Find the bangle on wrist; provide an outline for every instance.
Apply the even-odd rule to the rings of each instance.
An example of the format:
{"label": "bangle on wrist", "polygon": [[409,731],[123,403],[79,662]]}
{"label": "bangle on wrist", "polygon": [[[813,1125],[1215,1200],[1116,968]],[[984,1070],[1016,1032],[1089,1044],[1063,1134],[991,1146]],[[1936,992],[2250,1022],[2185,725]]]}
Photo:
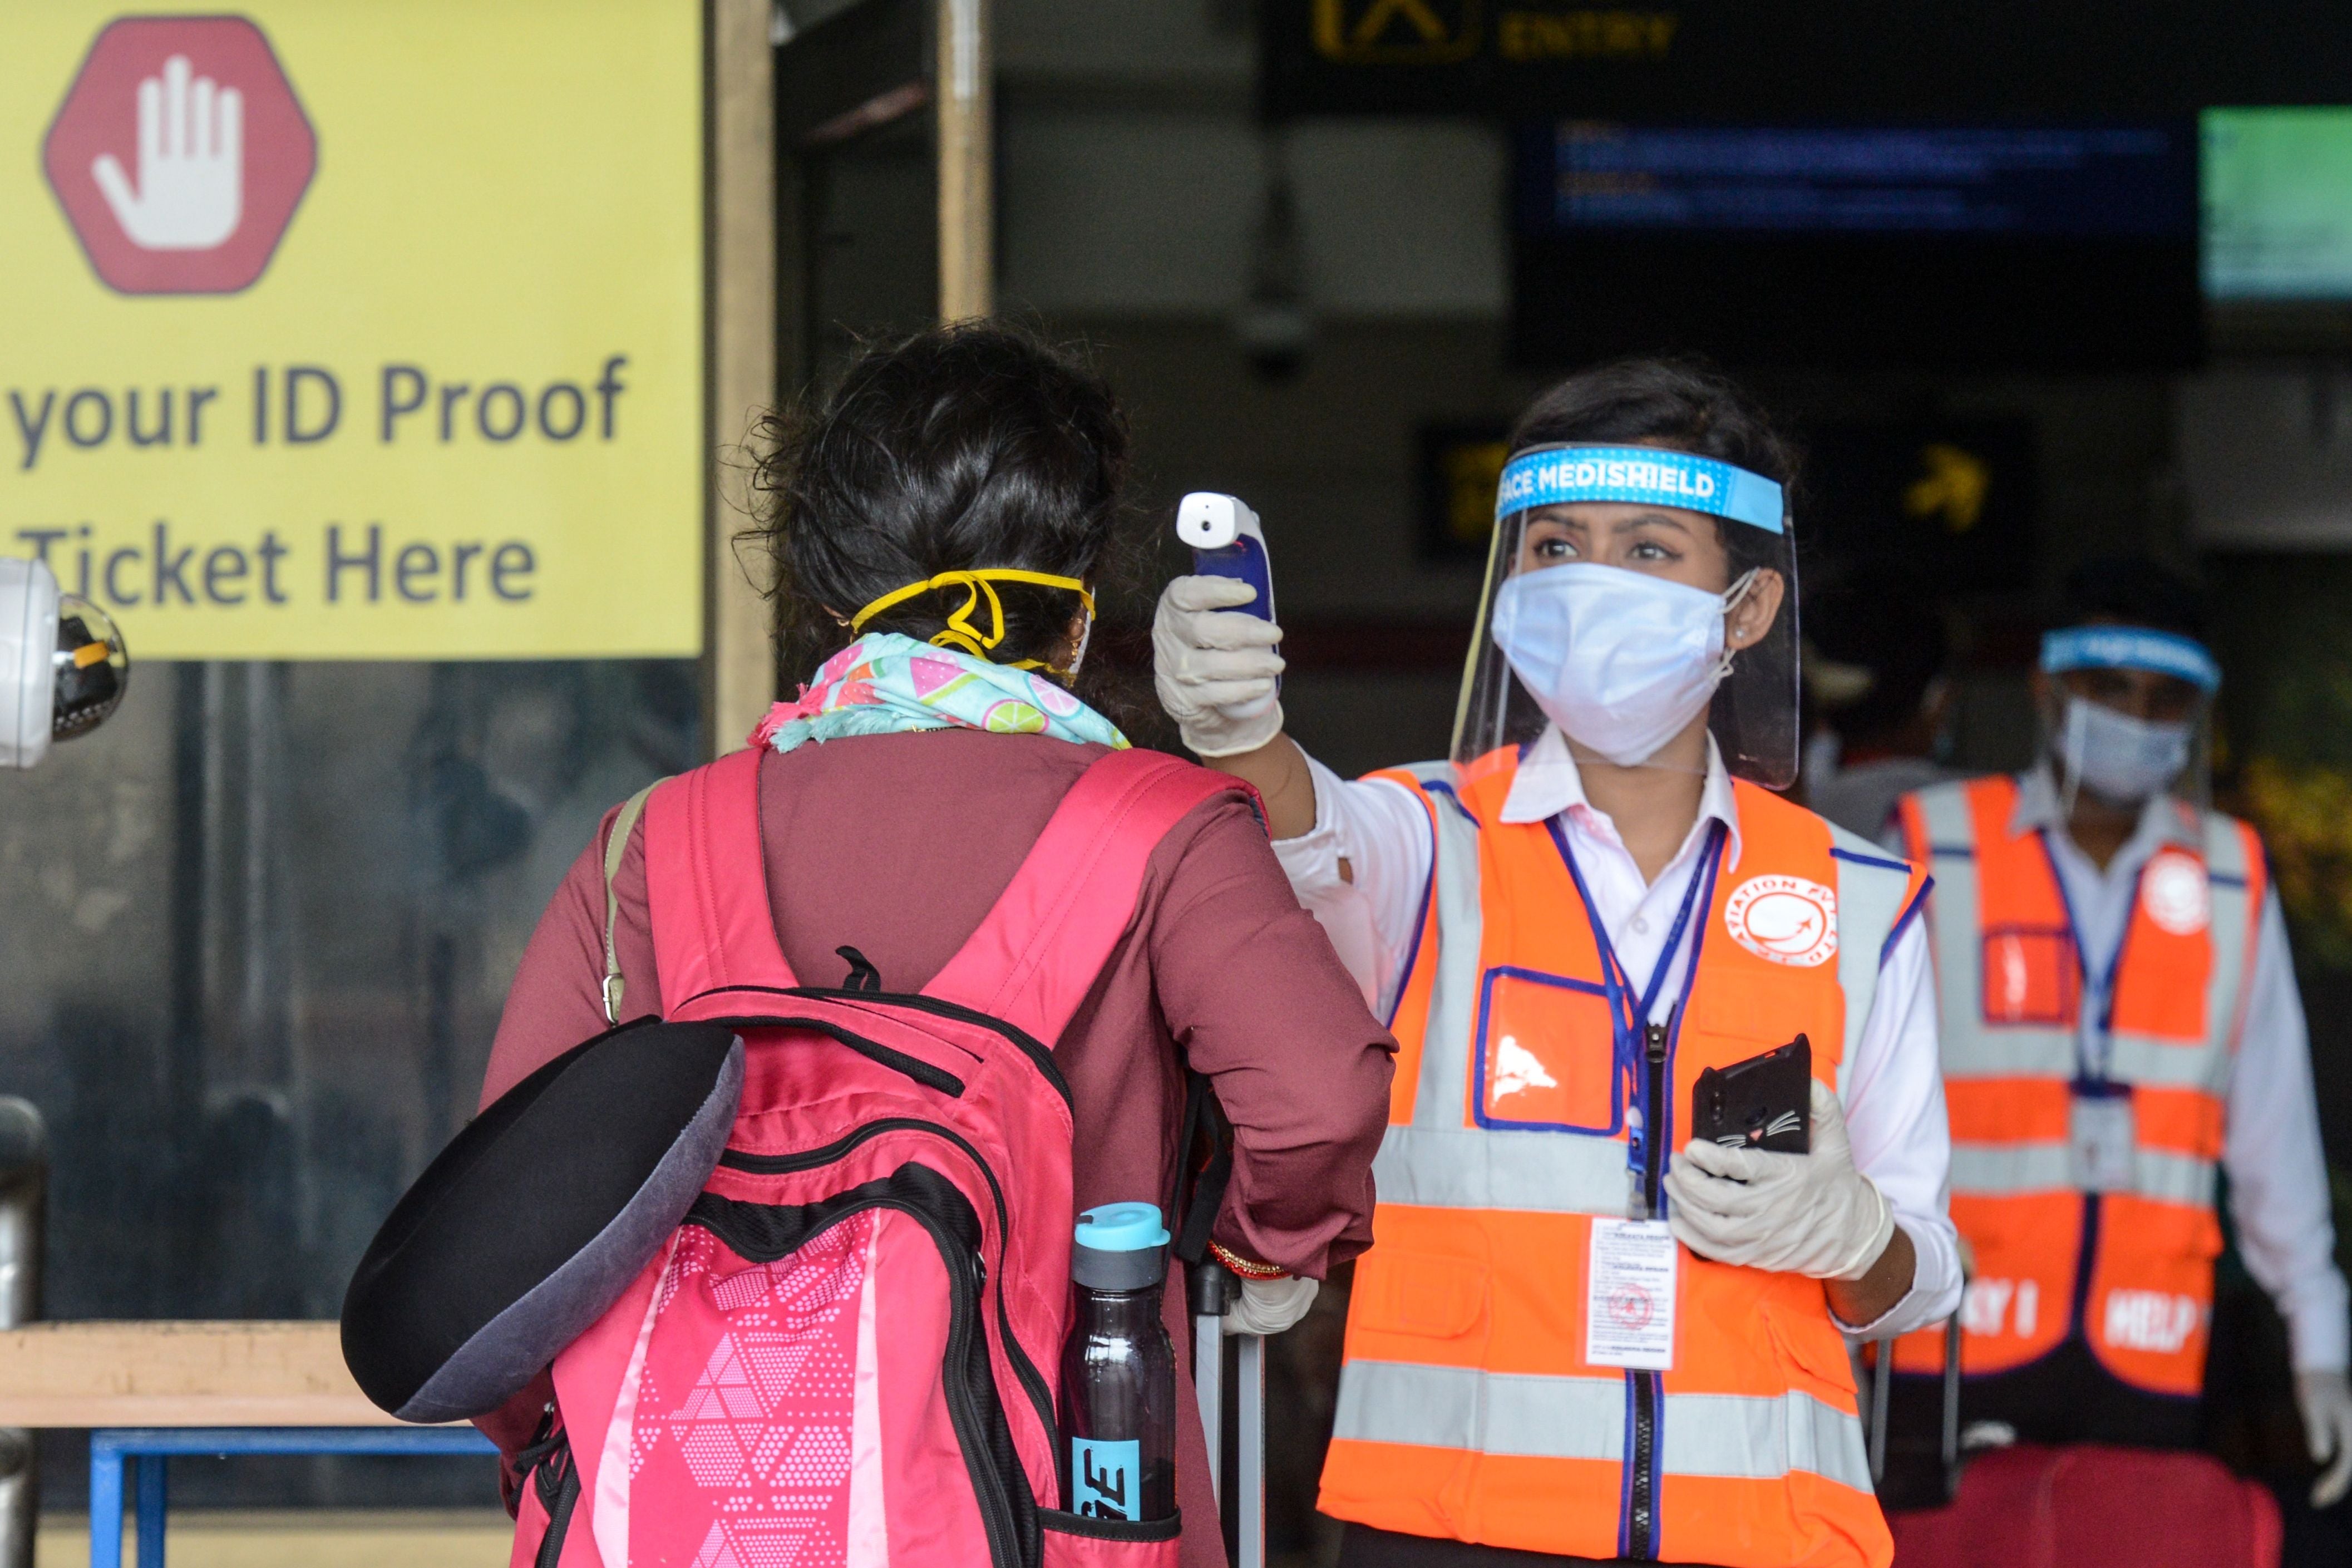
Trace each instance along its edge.
{"label": "bangle on wrist", "polygon": [[1288,1271],[1276,1266],[1244,1258],[1220,1244],[1211,1240],[1209,1246],[1212,1256],[1240,1278],[1264,1280],[1288,1278]]}

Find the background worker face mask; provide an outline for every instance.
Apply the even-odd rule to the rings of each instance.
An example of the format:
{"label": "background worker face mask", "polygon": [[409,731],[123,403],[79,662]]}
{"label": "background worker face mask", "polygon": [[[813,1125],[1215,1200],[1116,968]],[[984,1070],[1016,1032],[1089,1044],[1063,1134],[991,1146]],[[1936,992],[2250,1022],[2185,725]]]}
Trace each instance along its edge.
{"label": "background worker face mask", "polygon": [[2122,805],[2138,804],[2166,789],[2187,767],[2191,757],[2193,725],[2188,721],[2151,721],[2121,713],[2082,697],[2068,695],[2059,743],[2060,760],[2069,778],[2104,799]]}
{"label": "background worker face mask", "polygon": [[2220,668],[2203,644],[2178,633],[2124,624],[2095,623],[2052,631],[2043,638],[2038,702],[2045,754],[2059,774],[2063,803],[2071,815],[2077,792],[2114,808],[2133,808],[2162,794],[2200,808],[2207,803],[2210,721]]}
{"label": "background worker face mask", "polygon": [[1725,652],[1725,617],[1754,583],[1752,570],[1722,595],[1620,567],[1587,563],[1570,563],[1513,576],[1497,592],[1493,616],[1493,638],[1536,703],[1567,735],[1622,766],[1643,762],[1706,710],[1731,661]]}

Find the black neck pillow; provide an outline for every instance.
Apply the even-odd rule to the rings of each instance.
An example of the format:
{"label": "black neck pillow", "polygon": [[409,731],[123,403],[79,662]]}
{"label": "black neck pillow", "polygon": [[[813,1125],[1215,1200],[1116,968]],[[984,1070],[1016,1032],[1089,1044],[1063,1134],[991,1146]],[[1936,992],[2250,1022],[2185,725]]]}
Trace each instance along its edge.
{"label": "black neck pillow", "polygon": [[399,1200],[357,1267],[341,1313],[342,1353],[360,1387],[376,1405],[404,1421],[441,1422],[475,1417],[505,1404],[613,1304],[665,1245],[719,1161],[736,1112],[743,1081],[743,1047],[730,1029],[718,1026],[645,1019],[627,1024],[572,1048],[518,1083],[464,1128]]}

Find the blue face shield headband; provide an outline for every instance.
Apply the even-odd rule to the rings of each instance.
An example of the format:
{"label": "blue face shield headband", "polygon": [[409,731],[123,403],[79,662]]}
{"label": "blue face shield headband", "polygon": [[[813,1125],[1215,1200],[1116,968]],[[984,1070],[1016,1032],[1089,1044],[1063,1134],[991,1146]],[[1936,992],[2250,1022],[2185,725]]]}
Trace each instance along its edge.
{"label": "blue face shield headband", "polygon": [[1627,502],[1677,508],[1742,522],[1778,534],[1784,531],[1783,494],[1780,484],[1729,464],[1689,454],[1644,447],[1567,446],[1535,448],[1519,454],[1506,464],[1498,487],[1496,514],[1497,522],[1514,514],[1542,506],[1587,501]]}
{"label": "blue face shield headband", "polygon": [[2197,641],[2182,635],[2143,627],[2110,626],[2083,626],[2049,632],[2042,640],[2041,668],[2051,674],[2090,668],[2141,669],[2185,680],[2210,697],[2219,689],[2221,671],[2208,649]]}

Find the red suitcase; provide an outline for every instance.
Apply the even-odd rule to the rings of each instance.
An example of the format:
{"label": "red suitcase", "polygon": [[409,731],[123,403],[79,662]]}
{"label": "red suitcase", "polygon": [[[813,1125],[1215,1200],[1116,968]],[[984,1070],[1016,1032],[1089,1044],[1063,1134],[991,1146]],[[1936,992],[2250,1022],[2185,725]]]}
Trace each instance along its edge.
{"label": "red suitcase", "polygon": [[2283,1525],[2274,1499],[2259,1485],[2238,1478],[2215,1458],[2202,1454],[2089,1446],[2017,1447],[1980,1453],[1968,1463],[1949,1507],[1891,1515],[1897,1568],[2278,1568]]}

